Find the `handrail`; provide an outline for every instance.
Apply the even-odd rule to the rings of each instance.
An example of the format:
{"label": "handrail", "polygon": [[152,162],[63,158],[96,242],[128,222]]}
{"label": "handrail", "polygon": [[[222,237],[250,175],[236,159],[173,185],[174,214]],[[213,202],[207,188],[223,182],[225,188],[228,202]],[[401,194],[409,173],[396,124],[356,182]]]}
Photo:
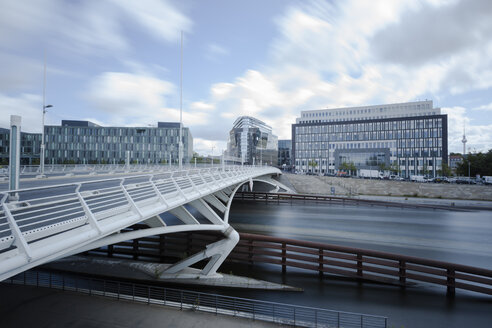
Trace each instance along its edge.
{"label": "handrail", "polygon": [[[151,171],[164,171],[162,172],[172,171],[178,169],[178,165],[160,164],[132,164],[128,165],[124,164],[45,164],[45,173],[53,174],[74,173],[105,173],[128,172]],[[235,163],[236,166],[241,166],[239,161],[232,161],[226,158],[224,160],[230,164],[217,164],[213,165],[209,163],[187,163],[183,165],[183,169],[213,167],[211,168],[221,167]],[[19,170],[21,175],[35,175],[40,173],[40,165],[21,165]],[[9,176],[8,165],[6,167],[5,173],[0,172],[1,176]]]}
{"label": "handrail", "polygon": [[471,209],[492,210],[492,207],[478,206],[480,207],[472,206],[468,206],[428,204],[409,203],[405,203],[394,201],[375,200],[338,196],[327,195],[309,194],[276,193],[257,192],[238,192],[235,199],[246,200],[263,200],[266,202],[295,201],[318,201],[337,202],[348,205],[351,204],[389,207],[408,208],[420,208],[446,210],[459,211],[466,211]]}
{"label": "handrail", "polygon": [[[246,182],[250,179],[261,175],[279,173],[278,169],[270,167],[226,166],[210,168],[153,173],[134,176],[105,179],[5,191],[0,193],[0,280],[27,269],[78,250],[126,227],[201,198],[227,187]],[[209,182],[193,188],[191,177],[210,177]],[[228,223],[218,220],[216,224],[221,225],[224,231],[229,227]],[[198,222],[195,230],[200,230]],[[224,171],[232,174],[219,174]]]}
{"label": "handrail", "polygon": [[[228,257],[227,261],[251,264],[258,263],[266,263],[280,265],[284,274],[289,266],[316,272],[320,274],[327,273],[365,280],[375,281],[397,285],[402,287],[419,282],[430,283],[445,286],[449,295],[454,295],[456,288],[492,295],[492,270],[447,262],[372,250],[323,243],[246,233],[240,233],[240,241]],[[160,261],[168,257],[175,257],[186,252],[192,252],[217,237],[213,235],[193,232],[184,235],[180,238],[169,236],[158,236],[144,238],[141,251],[139,240],[134,241],[130,250],[125,242],[103,249],[92,250],[90,254],[99,255],[103,254],[111,257],[133,255],[135,260],[140,255]],[[138,224],[128,229],[139,229]],[[166,244],[165,250],[161,245]],[[163,249],[164,253],[157,251]]]}
{"label": "handrail", "polygon": [[49,271],[31,270],[20,274],[5,281],[5,283],[60,289],[64,291],[70,291],[116,299],[122,299],[138,303],[153,304],[184,309],[191,309],[197,311],[234,316],[298,327],[329,327],[360,328],[387,328],[387,317],[326,309],[250,299],[177,289],[151,285],[140,284],[124,281],[102,279]]}
{"label": "handrail", "polygon": [[[28,188],[23,188],[11,190],[0,191],[0,195],[7,193],[14,193],[22,191],[35,191],[62,187],[84,185],[106,182],[114,181],[127,180],[139,178],[158,176],[164,174],[173,174],[181,172],[186,172],[188,171],[170,170],[157,173],[143,173],[141,174],[122,177],[118,177],[103,179],[97,179],[81,182],[73,182],[64,184],[60,184]],[[193,170],[191,171],[210,172],[222,170],[222,166],[215,166],[213,167],[191,169]],[[225,166],[225,170],[233,170],[237,166]],[[247,170],[249,168],[263,168],[260,166],[252,167],[244,165],[244,170]]]}

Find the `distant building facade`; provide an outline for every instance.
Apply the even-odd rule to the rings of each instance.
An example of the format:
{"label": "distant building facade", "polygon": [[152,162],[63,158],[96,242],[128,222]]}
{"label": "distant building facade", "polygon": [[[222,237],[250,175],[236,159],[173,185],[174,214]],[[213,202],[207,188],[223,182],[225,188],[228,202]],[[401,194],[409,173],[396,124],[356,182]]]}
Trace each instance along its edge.
{"label": "distant building facade", "polygon": [[459,164],[463,163],[463,156],[460,154],[454,154],[449,156],[449,168],[451,169],[452,173],[456,173],[457,168]]}
{"label": "distant building facade", "polygon": [[293,161],[296,172],[331,173],[336,173],[340,171],[344,163],[354,165],[358,173],[362,170],[391,170],[406,178],[412,175],[440,175],[443,163],[447,163],[447,138],[448,134],[447,121],[447,115],[440,115],[440,108],[433,108],[431,100],[406,103],[345,108],[325,109],[314,111],[303,111],[300,116],[292,126],[292,147]]}
{"label": "distant building facade", "polygon": [[[179,123],[169,122],[158,122],[158,127],[103,127],[89,121],[83,121],[63,120],[61,126],[45,126],[46,163],[51,164],[73,163],[78,164],[103,163],[124,163],[126,158],[126,151],[130,152],[130,162],[145,164],[170,162],[177,163],[178,159]],[[191,160],[193,153],[193,139],[189,128],[183,126],[183,159],[186,164]]]}
{"label": "distant building facade", "polygon": [[278,167],[289,169],[289,171],[292,166],[292,160],[291,156],[292,150],[292,140],[278,140]]}
{"label": "distant building facade", "polygon": [[[40,155],[41,133],[31,133],[21,132],[21,141],[20,164],[23,165],[30,165],[39,164]],[[10,129],[0,128],[0,165],[9,165],[10,139]]]}
{"label": "distant building facade", "polygon": [[315,110],[302,111],[300,117],[296,119],[296,123],[312,123],[335,122],[339,122],[361,120],[373,120],[393,118],[438,115],[440,114],[440,108],[434,108],[432,100],[423,101],[377,105],[352,107]]}
{"label": "distant building facade", "polygon": [[275,165],[278,161],[278,137],[273,135],[271,127],[262,121],[252,117],[246,116],[240,116],[234,123],[229,135],[227,155],[240,158],[244,164],[254,164],[266,163],[270,165]]}

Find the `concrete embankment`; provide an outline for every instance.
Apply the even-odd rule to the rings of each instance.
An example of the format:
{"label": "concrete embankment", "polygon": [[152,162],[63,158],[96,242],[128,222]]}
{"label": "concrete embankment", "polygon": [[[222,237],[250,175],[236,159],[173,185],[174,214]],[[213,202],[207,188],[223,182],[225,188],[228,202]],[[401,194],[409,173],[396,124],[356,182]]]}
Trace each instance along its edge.
{"label": "concrete embankment", "polygon": [[447,184],[427,183],[418,183],[402,181],[378,180],[347,178],[285,174],[285,178],[287,178],[299,193],[320,194],[330,194],[333,186],[335,189],[335,195],[340,196],[385,196],[394,197],[417,198],[454,199],[469,200],[492,201],[492,186],[480,185]]}

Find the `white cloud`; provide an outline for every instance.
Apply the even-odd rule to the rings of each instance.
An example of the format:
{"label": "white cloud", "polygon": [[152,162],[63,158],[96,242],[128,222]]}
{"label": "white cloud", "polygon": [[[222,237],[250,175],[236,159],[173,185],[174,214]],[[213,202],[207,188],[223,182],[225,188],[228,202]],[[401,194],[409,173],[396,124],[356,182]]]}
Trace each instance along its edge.
{"label": "white cloud", "polygon": [[[180,117],[180,113],[179,109],[170,107],[167,103],[168,98],[175,94],[175,88],[172,83],[147,75],[118,72],[106,72],[95,78],[86,94],[86,98],[100,111],[110,116],[108,124],[115,125],[122,125],[145,126],[149,124],[154,124],[158,121],[179,121]],[[206,125],[209,121],[209,116],[207,111],[195,111],[191,113],[183,110],[183,121],[186,126]]]}
{"label": "white cloud", "polygon": [[194,144],[193,149],[194,147],[194,152],[196,152],[201,155],[212,155],[217,156],[221,154],[222,154],[223,149],[224,151],[227,147],[226,142],[222,140],[220,141],[214,140],[210,140],[199,138],[194,138]]}
{"label": "white cloud", "polygon": [[227,56],[230,54],[230,50],[223,46],[215,43],[211,43],[206,47],[205,54],[205,58],[212,61],[217,61],[221,58],[219,57]]}
{"label": "white cloud", "polygon": [[464,127],[470,125],[470,121],[467,115],[467,110],[463,107],[455,106],[457,107],[445,107],[440,109],[443,114],[447,114],[448,118],[448,148],[450,152],[461,152],[462,146],[461,139],[462,141],[463,131]]}
{"label": "white cloud", "polygon": [[127,0],[112,0],[111,2],[115,5],[123,9],[129,17],[133,19],[137,22],[156,38],[161,40],[173,42],[180,38],[180,31],[191,31],[192,25],[191,20],[179,11],[176,8],[170,1],[154,0],[141,0],[137,1]]}
{"label": "white cloud", "polygon": [[70,1],[56,0],[34,1],[8,1],[0,3],[0,47],[7,49],[30,49],[35,42],[43,41],[43,45],[58,52],[69,52],[78,56],[90,54],[101,55],[114,55],[126,51],[130,48],[129,39],[125,34],[125,27],[130,23],[138,25],[148,34],[159,40],[166,42],[173,42],[179,39],[181,31],[191,31],[192,21],[168,1],[149,0],[133,1],[126,0],[98,1]]}
{"label": "white cloud", "polygon": [[[6,128],[10,128],[10,115],[18,115],[22,117],[21,130],[24,132],[37,133],[41,133],[42,127],[42,99],[39,95],[29,94],[21,94],[13,97],[2,94],[0,94],[0,127]],[[46,116],[46,125],[55,123],[54,116],[50,110]]]}
{"label": "white cloud", "polygon": [[210,111],[215,109],[215,106],[212,104],[200,101],[196,102],[194,102],[190,105],[190,109],[193,110],[197,110]]}
{"label": "white cloud", "polygon": [[211,86],[211,93],[214,100],[221,100],[227,97],[228,95],[232,90],[235,86],[234,84],[230,83],[218,83]]}
{"label": "white cloud", "polygon": [[485,111],[492,111],[492,101],[491,103],[484,105],[474,108],[474,110]]}
{"label": "white cloud", "polygon": [[[233,120],[239,115],[252,115],[272,125],[275,134],[282,138],[290,138],[291,125],[302,110],[311,109],[412,101],[433,95],[436,101],[447,95],[459,95],[472,90],[483,90],[492,87],[492,33],[486,33],[491,25],[486,8],[490,3],[475,1],[417,1],[373,1],[369,2],[351,1],[333,3],[322,1],[313,1],[289,7],[276,21],[280,35],[273,41],[270,50],[270,62],[260,69],[249,70],[231,82],[214,84],[211,88],[211,100],[224,122],[223,135],[226,136]],[[463,122],[470,124],[470,129],[485,131],[487,124],[477,125],[465,117],[466,110],[460,107],[448,108],[450,149],[457,150],[461,140],[460,132]],[[460,29],[458,39],[433,45],[426,38],[428,33],[416,24],[420,24],[429,30],[433,39],[452,37],[454,16],[476,21]],[[387,56],[393,56],[392,50],[395,54],[403,52],[400,59],[394,54],[394,60],[381,60]],[[442,12],[446,19],[435,22]],[[478,139],[476,144],[486,144]],[[402,62],[414,59],[413,63]],[[479,30],[482,24],[486,30]]]}

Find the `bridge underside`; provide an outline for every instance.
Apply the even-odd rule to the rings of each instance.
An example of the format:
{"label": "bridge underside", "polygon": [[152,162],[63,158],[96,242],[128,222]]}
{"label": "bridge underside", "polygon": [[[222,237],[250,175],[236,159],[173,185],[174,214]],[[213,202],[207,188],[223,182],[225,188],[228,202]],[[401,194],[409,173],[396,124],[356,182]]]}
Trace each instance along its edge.
{"label": "bridge underside", "polygon": [[[239,240],[239,235],[228,223],[230,208],[234,195],[239,189],[246,188],[253,189],[255,181],[268,184],[273,191],[290,191],[269,176],[280,173],[275,168],[250,168],[235,167],[227,169],[223,168],[169,173],[59,186],[56,193],[53,187],[38,190],[19,190],[20,201],[6,203],[8,193],[3,196],[0,217],[0,281],[35,266],[92,249],[124,241],[155,235],[189,231],[217,231],[223,234],[224,238],[208,245],[202,250],[172,265],[158,275],[164,276],[168,275],[179,278],[183,270],[198,262],[208,259],[207,263],[198,275],[204,277],[216,276],[218,269]],[[125,228],[136,223],[143,223],[147,228],[125,233]],[[160,215],[165,212],[172,214],[177,220],[171,224],[165,222]],[[33,198],[32,194],[39,196],[40,192],[54,195]],[[67,192],[66,188],[75,190]]]}

